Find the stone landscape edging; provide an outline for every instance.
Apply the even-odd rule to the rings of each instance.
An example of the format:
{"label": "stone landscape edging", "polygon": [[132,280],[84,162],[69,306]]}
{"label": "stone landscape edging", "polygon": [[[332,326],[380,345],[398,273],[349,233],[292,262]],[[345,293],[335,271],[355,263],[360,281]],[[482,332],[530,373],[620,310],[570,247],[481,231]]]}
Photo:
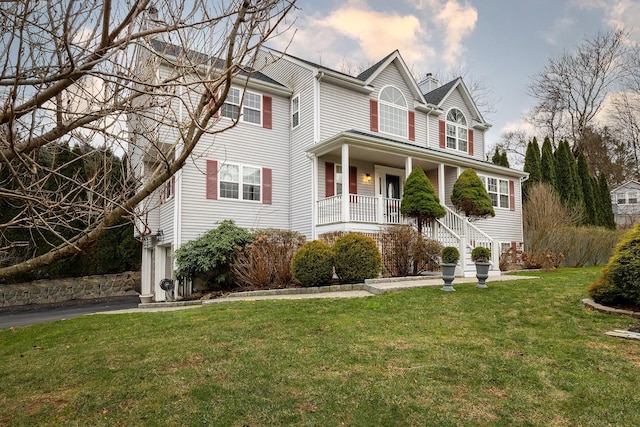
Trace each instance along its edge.
{"label": "stone landscape edging", "polygon": [[640,312],[637,312],[629,310],[620,309],[612,307],[607,306],[597,303],[590,298],[586,298],[581,300],[582,304],[590,308],[603,313],[619,315],[628,315],[636,318],[640,318]]}

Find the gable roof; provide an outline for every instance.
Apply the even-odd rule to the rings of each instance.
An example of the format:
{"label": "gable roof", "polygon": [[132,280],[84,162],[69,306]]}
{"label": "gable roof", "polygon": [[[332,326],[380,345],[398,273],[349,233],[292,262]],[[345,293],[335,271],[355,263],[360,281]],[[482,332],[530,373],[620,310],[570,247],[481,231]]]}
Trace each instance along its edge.
{"label": "gable roof", "polygon": [[640,184],[637,180],[631,179],[624,182],[620,185],[612,190],[610,190],[610,193],[614,193],[631,185],[635,187],[634,189],[640,188]]}
{"label": "gable roof", "polygon": [[400,54],[398,50],[395,50],[386,56],[375,64],[359,74],[357,78],[363,81],[365,81],[369,79],[381,66],[384,63],[393,55],[396,53]]}
{"label": "gable roof", "polygon": [[490,124],[485,121],[461,76],[423,95],[427,102],[441,108],[448,97],[456,90],[460,90],[463,100],[472,113],[472,115],[476,122],[482,127],[490,127]]}

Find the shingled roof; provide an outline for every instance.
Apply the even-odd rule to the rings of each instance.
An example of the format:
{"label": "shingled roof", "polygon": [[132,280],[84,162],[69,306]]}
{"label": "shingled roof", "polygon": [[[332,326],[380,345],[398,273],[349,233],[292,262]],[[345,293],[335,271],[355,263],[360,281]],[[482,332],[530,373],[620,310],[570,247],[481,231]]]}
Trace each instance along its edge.
{"label": "shingled roof", "polygon": [[461,77],[455,79],[427,93],[423,95],[428,104],[439,105],[443,98],[448,94],[451,89],[458,81]]}
{"label": "shingled roof", "polygon": [[[152,39],[150,43],[153,50],[159,53],[174,56],[172,57],[178,58],[183,55],[195,63],[211,65],[221,68],[225,65],[222,59],[192,50],[183,48],[157,39]],[[250,76],[251,79],[259,80],[264,82],[283,87],[287,87],[286,86],[260,72],[247,67],[248,71],[243,70],[237,74],[245,77]]]}

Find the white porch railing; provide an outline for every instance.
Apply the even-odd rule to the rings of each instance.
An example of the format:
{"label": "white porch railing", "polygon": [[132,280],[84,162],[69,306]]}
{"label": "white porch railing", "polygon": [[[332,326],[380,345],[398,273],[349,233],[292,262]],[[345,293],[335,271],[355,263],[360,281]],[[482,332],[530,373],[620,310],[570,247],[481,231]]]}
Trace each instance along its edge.
{"label": "white porch railing", "polygon": [[[491,237],[465,218],[445,206],[446,216],[433,222],[422,230],[426,238],[436,240],[445,246],[454,246],[460,249],[461,257],[461,266],[464,272],[472,265],[470,255],[472,249],[478,246],[484,246],[491,250],[494,269],[499,265],[499,259],[498,246]],[[402,224],[410,222],[400,212],[400,199],[392,199],[379,196],[368,196],[349,194],[349,210],[346,222],[368,223],[385,225]],[[317,201],[318,225],[325,225],[344,221],[342,211],[342,195],[337,195]]]}
{"label": "white porch railing", "polygon": [[[388,224],[401,224],[406,222],[405,218],[400,212],[400,199],[385,198],[380,196],[369,196],[349,194],[349,209],[348,222],[354,222]],[[337,195],[317,201],[318,215],[318,225],[324,225],[343,221],[342,210],[342,195]]]}

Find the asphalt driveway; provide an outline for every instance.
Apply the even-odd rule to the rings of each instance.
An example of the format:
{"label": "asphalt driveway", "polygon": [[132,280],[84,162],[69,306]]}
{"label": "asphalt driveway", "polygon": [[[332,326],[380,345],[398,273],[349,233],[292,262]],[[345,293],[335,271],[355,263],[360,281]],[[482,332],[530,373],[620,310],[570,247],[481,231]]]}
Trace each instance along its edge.
{"label": "asphalt driveway", "polygon": [[64,303],[41,305],[33,305],[0,309],[0,329],[28,325],[78,317],[89,314],[126,309],[137,308],[140,301],[138,296],[132,296],[116,297],[100,299],[78,300],[68,301]]}

